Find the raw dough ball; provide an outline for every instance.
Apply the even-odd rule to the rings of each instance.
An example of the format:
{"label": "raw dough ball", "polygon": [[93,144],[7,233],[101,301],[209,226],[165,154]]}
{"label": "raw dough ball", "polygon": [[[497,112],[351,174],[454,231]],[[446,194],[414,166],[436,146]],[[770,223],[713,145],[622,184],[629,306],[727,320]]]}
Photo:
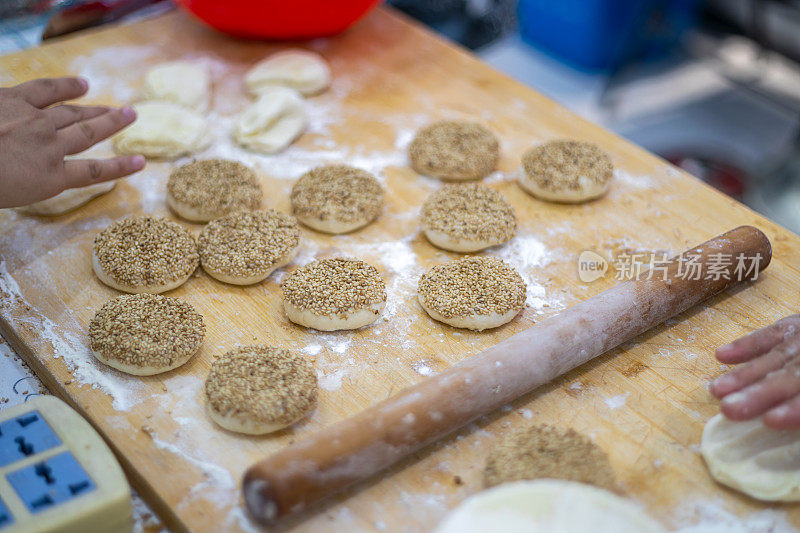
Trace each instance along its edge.
{"label": "raw dough ball", "polygon": [[286,148],[304,131],[307,122],[303,100],[299,93],[291,89],[280,87],[273,87],[261,95],[258,100],[245,110],[235,122],[233,133],[234,139],[243,146],[253,150],[269,154],[278,152]]}
{"label": "raw dough ball", "polygon": [[473,252],[504,243],[512,238],[517,228],[517,221],[513,208],[501,194],[486,186],[477,184],[449,184],[431,195],[422,206],[422,225],[424,233],[430,242],[439,248],[459,252]]}
{"label": "raw dough ball", "polygon": [[192,153],[205,148],[211,140],[206,119],[197,112],[174,103],[163,101],[145,101],[133,105],[137,115],[137,120],[113,138],[114,150],[121,155],[130,155],[141,154],[150,158],[173,158]]}
{"label": "raw dough ball", "polygon": [[211,92],[210,87],[210,79],[208,71],[203,65],[186,61],[174,61],[156,65],[146,72],[142,95],[144,100],[160,100],[172,102],[201,112],[207,111]]}
{"label": "raw dough ball", "polygon": [[421,277],[418,286],[418,300],[425,311],[434,319],[458,328],[465,328],[479,331],[500,326],[512,320],[524,307],[526,299],[526,285],[517,271],[499,259],[491,257],[468,257],[435,266]]}
{"label": "raw dough ball", "polygon": [[335,234],[349,233],[368,224],[378,217],[382,210],[384,199],[384,190],[376,179],[369,173],[363,170],[343,165],[330,165],[316,168],[304,174],[293,187],[290,198],[293,214],[304,224],[318,231]]}
{"label": "raw dough ball", "polygon": [[300,231],[296,220],[289,215],[269,209],[263,211],[242,211],[214,220],[203,229],[198,240],[200,260],[204,270],[211,276],[223,282],[239,285],[247,285],[257,283],[265,279],[275,270],[289,263],[296,254],[299,247]]}
{"label": "raw dough ball", "polygon": [[707,422],[702,435],[701,452],[712,475],[718,482],[740,491],[754,498],[765,501],[800,501],[800,430],[790,431],[779,431],[766,427],[760,419],[743,422],[737,422],[726,419],[722,414],[718,414]]}
{"label": "raw dough ball", "polygon": [[159,293],[171,290],[183,284],[198,266],[199,258],[195,241],[185,229],[176,223],[163,218],[140,215],[130,217],[113,223],[97,235],[94,242],[92,262],[94,272],[103,283],[117,290],[132,293]]}
{"label": "raw dough ball", "polygon": [[524,154],[518,180],[522,188],[534,196],[544,200],[569,203],[580,203],[600,197],[608,190],[613,174],[613,165],[608,155],[594,144],[583,142],[562,140],[549,142],[529,150]]}
{"label": "raw dough ball", "polygon": [[513,481],[543,478],[561,479],[591,484],[612,491],[617,490],[614,472],[604,451],[587,437],[570,428],[561,428],[544,424],[530,427],[514,433],[506,438],[490,452],[484,472],[484,485],[490,487]]}
{"label": "raw dough ball", "polygon": [[493,133],[480,124],[462,121],[441,121],[428,126],[419,131],[409,147],[409,154],[412,167],[419,174],[450,180],[471,180],[485,177],[496,169],[499,157],[499,142]]}
{"label": "raw dough ball", "polygon": [[199,350],[205,331],[203,319],[191,305],[181,299],[149,294],[122,295],[104,304],[92,320],[89,327],[89,337],[92,353],[98,360],[111,367],[130,374],[144,376],[163,373],[183,365]]}
{"label": "raw dough ball", "polygon": [[275,53],[258,63],[248,71],[245,77],[245,83],[250,93],[256,96],[275,86],[291,88],[306,96],[322,92],[330,85],[331,75],[327,62],[318,54],[304,50],[294,49]]}
{"label": "raw dough ball", "polygon": [[316,375],[312,366],[307,360],[284,349],[260,345],[237,348],[225,354],[213,362],[205,386],[208,413],[211,419],[225,429],[236,432],[255,435],[270,433],[287,427],[301,419],[312,410],[316,402],[318,390]]}
{"label": "raw dough ball", "polygon": [[447,515],[433,532],[438,533],[482,533],[491,532],[514,533],[616,533],[625,532],[648,533],[666,533],[665,529],[633,502],[596,487],[562,480],[543,479],[534,481],[523,481],[506,484],[481,492],[467,499]]}
{"label": "raw dough ball", "polygon": [[69,189],[51,198],[25,206],[17,208],[19,212],[32,215],[55,216],[63,214],[73,210],[87,203],[92,199],[108,192],[116,186],[116,181],[109,181],[81,188]]}
{"label": "raw dough ball", "polygon": [[195,161],[175,169],[170,175],[167,185],[167,203],[172,210],[184,219],[197,222],[206,222],[230,213],[242,210],[255,210],[261,206],[262,192],[254,172],[246,166],[238,162],[219,159],[208,159]]}
{"label": "raw dough ball", "polygon": [[387,297],[385,284],[376,268],[360,260],[354,259],[337,258],[317,260],[294,271],[282,284],[284,307],[286,314],[291,321],[300,325],[324,331],[329,331],[358,328],[374,322],[379,316],[385,305]]}

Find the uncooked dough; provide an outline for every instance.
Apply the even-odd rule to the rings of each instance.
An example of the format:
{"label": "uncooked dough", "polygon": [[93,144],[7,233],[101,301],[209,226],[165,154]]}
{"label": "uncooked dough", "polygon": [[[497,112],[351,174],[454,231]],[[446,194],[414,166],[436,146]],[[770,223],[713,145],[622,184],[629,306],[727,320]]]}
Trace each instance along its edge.
{"label": "uncooked dough", "polygon": [[208,69],[201,64],[185,61],[174,61],[156,65],[146,72],[142,95],[144,100],[162,100],[172,102],[191,109],[202,112],[208,110],[211,91]]}
{"label": "uncooked dough", "polygon": [[257,96],[274,87],[287,87],[293,89],[306,96],[312,95],[322,92],[330,85],[331,75],[327,62],[318,54],[304,50],[295,49],[279,52],[271,55],[251,68],[246,75],[245,82],[250,94]]}
{"label": "uncooked dough", "polygon": [[701,452],[713,477],[719,482],[759,500],[770,501],[800,501],[800,430],[790,431],[779,431],[766,427],[760,419],[742,422],[730,421],[720,413],[708,421],[704,429],[701,444]]}
{"label": "uncooked dough", "polygon": [[308,360],[285,349],[263,345],[235,348],[214,361],[205,384],[207,411],[211,419],[222,427],[231,431],[256,435],[270,433],[287,427],[304,417],[315,405],[318,392],[317,378],[312,365]]}
{"label": "uncooked dough", "polygon": [[481,124],[464,121],[442,121],[427,126],[419,130],[409,146],[409,157],[412,168],[419,174],[447,180],[472,180],[482,178],[495,170],[499,159],[499,141],[493,133]]}
{"label": "uncooked dough", "polygon": [[307,122],[303,100],[300,94],[295,90],[283,87],[273,87],[264,91],[258,99],[240,115],[234,125],[233,136],[236,141],[243,146],[264,153],[276,153],[288,147],[305,129]]}
{"label": "uncooked dough", "polygon": [[386,286],[377,269],[361,260],[348,258],[334,258],[314,261],[294,271],[282,284],[284,310],[291,321],[300,325],[324,331],[356,329],[374,322],[380,315],[385,305],[387,298]]}
{"label": "uncooked dough", "polygon": [[607,153],[592,143],[567,140],[558,140],[549,142],[531,149],[524,154],[518,176],[518,182],[525,191],[538,198],[554,202],[579,203],[595,199],[605,194],[609,187],[613,174],[613,165]]}
{"label": "uncooked dough", "polygon": [[202,149],[209,145],[211,140],[206,119],[198,112],[171,102],[161,101],[144,101],[133,105],[137,115],[137,120],[113,138],[114,148],[117,153],[124,155],[141,154],[150,158],[173,158],[192,153]]}
{"label": "uncooked dough", "polygon": [[642,533],[666,533],[665,529],[634,503],[602,489],[580,483],[558,480],[544,479],[533,481],[524,481],[505,484],[479,493],[465,500],[437,526],[434,533],[484,533],[492,531],[506,533],[609,533],[631,532]]}
{"label": "uncooked dough", "polygon": [[94,198],[110,191],[115,187],[116,181],[109,181],[81,188],[69,189],[51,198],[25,206],[17,208],[19,212],[32,215],[55,216],[63,214],[73,210],[87,203]]}

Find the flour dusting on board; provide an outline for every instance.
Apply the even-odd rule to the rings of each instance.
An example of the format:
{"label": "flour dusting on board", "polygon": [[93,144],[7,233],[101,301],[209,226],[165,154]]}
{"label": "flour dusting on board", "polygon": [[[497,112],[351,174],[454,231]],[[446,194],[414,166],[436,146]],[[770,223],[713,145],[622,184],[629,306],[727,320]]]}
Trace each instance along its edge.
{"label": "flour dusting on board", "polygon": [[798,533],[797,529],[790,523],[785,512],[768,509],[751,513],[743,517],[736,516],[725,508],[722,500],[704,502],[687,502],[687,505],[677,508],[678,527],[673,533]]}

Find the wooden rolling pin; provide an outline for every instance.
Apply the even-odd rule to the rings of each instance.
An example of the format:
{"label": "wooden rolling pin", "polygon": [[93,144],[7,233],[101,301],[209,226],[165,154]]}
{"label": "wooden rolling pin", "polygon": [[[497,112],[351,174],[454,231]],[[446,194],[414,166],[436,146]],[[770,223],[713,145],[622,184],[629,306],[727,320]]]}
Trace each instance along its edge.
{"label": "wooden rolling pin", "polygon": [[670,261],[666,273],[654,270],[653,278],[625,281],[429,378],[354,416],[322,430],[303,441],[287,448],[250,467],[243,479],[244,499],[252,515],[263,523],[270,523],[283,516],[304,510],[311,504],[358,481],[369,477],[399,460],[485,414],[548,382],[737,283],[737,257],[761,257],[759,266],[741,278],[751,279],[771,261],[771,246],[766,236],[754,227],[742,226],[719,236],[683,254],[684,261],[694,255],[702,266],[701,276],[714,278],[713,265],[723,263],[718,257],[727,257],[730,263],[716,279],[695,279],[681,274],[679,257]]}

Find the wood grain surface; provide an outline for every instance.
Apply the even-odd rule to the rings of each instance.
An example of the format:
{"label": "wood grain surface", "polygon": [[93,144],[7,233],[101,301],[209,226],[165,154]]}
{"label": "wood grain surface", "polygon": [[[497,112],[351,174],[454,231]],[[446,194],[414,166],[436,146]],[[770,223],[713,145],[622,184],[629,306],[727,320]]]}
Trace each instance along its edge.
{"label": "wood grain surface", "polygon": [[[125,103],[135,100],[146,68],[162,61],[184,57],[206,63],[213,73],[216,94],[209,118],[217,140],[203,155],[239,159],[257,169],[266,193],[265,206],[286,210],[291,183],[306,169],[327,162],[344,162],[374,171],[387,188],[387,210],[376,223],[351,235],[334,237],[303,229],[303,250],[287,271],[316,257],[344,254],[365,258],[382,271],[390,291],[385,319],[360,331],[323,334],[292,325],[281,312],[278,272],[260,285],[242,288],[218,283],[201,272],[169,295],[184,297],[203,314],[209,331],[200,353],[179,370],[145,379],[125,376],[93,362],[86,346],[86,327],[97,308],[118,293],[100,284],[91,274],[90,257],[93,236],[112,221],[140,211],[170,216],[163,199],[167,175],[178,162],[151,162],[143,173],[120,183],[116,189],[75,212],[48,220],[0,211],[0,329],[51,390],[74,405],[109,439],[136,489],[173,530],[207,531],[255,529],[242,508],[239,489],[241,473],[253,462],[425,378],[615,284],[614,268],[593,284],[579,281],[576,258],[585,249],[604,254],[678,252],[745,223],[762,229],[773,243],[773,264],[758,280],[727,292],[574,371],[368,481],[280,527],[300,531],[343,530],[417,531],[431,529],[452,506],[481,489],[481,471],[487,454],[504,434],[537,422],[571,426],[592,436],[609,454],[625,492],[670,528],[737,515],[744,521],[766,517],[800,526],[800,509],[795,505],[768,505],[746,498],[712,482],[696,450],[704,422],[719,410],[705,386],[725,369],[712,358],[714,347],[798,310],[800,303],[800,238],[622,139],[583,120],[386,9],[379,9],[342,36],[293,45],[316,49],[331,62],[335,82],[329,91],[308,101],[311,129],[291,148],[279,156],[258,156],[234,147],[228,133],[232,117],[248,103],[240,79],[250,64],[287,45],[233,40],[209,30],[180,13],[90,33],[0,58],[0,82],[5,85],[41,76],[86,75],[93,87],[86,101]],[[507,196],[520,218],[520,232],[508,246],[487,251],[516,265],[529,283],[528,308],[507,326],[483,333],[459,331],[430,320],[415,302],[417,276],[433,265],[458,255],[435,250],[418,231],[418,206],[441,183],[415,175],[406,165],[405,146],[418,126],[440,118],[466,118],[486,123],[501,139],[500,171],[485,181]],[[311,417],[290,429],[267,437],[240,436],[218,429],[204,414],[202,384],[212,359],[233,346],[255,342],[280,344],[314,359],[322,387],[319,405]],[[532,199],[513,182],[524,149],[554,137],[594,141],[610,153],[617,170],[610,194],[595,202],[577,206],[549,204]],[[196,235],[201,226],[185,224]]]}

